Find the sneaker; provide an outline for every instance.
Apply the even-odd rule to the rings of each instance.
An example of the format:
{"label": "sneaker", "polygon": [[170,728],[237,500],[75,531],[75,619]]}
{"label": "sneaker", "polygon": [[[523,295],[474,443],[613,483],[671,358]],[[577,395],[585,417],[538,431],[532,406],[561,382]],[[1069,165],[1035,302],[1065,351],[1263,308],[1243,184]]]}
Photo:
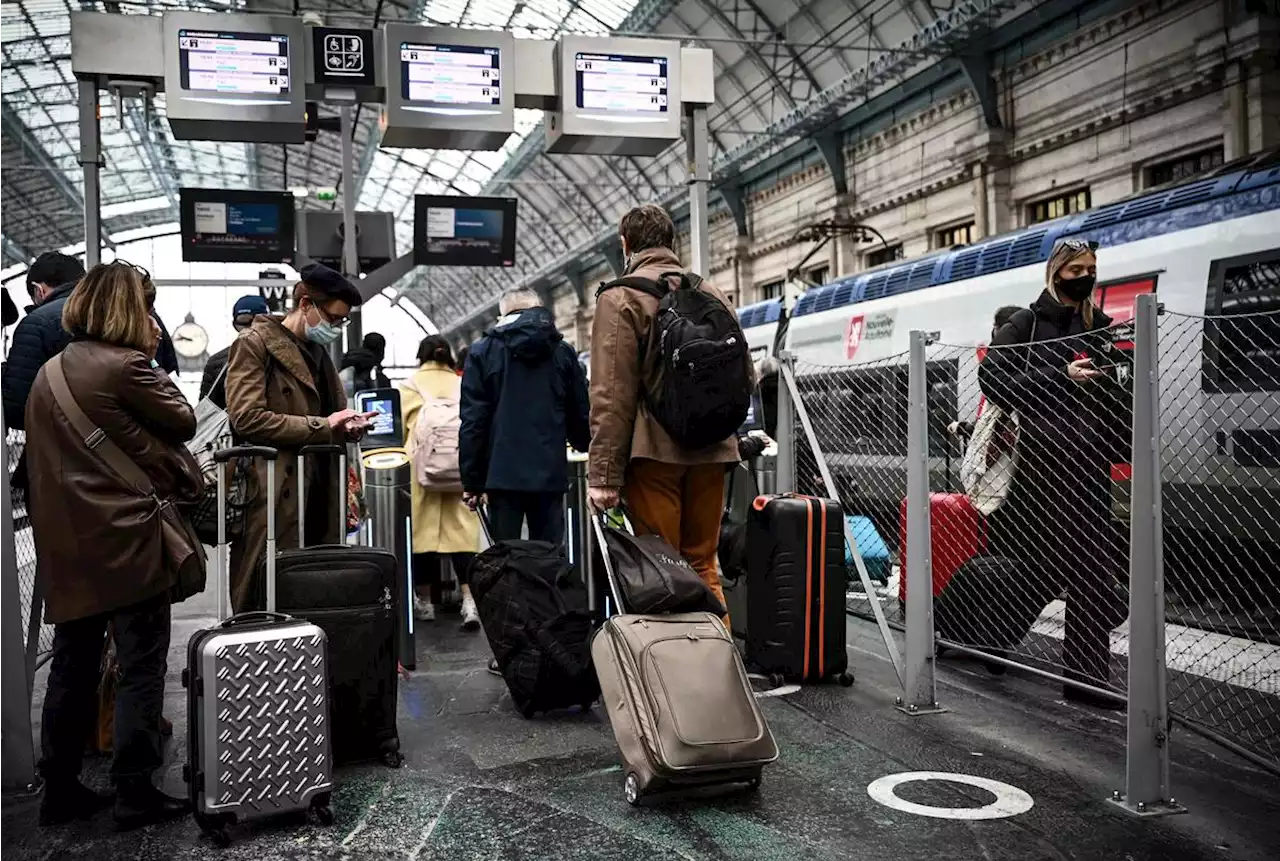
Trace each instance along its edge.
{"label": "sneaker", "polygon": [[39,826],[44,827],[62,825],[77,819],[84,820],[90,819],[99,811],[111,805],[113,796],[96,793],[75,779],[67,783],[48,783],[45,787],[39,810]]}
{"label": "sneaker", "polygon": [[487,665],[487,671],[491,674],[501,677],[502,674],[496,658],[490,658],[490,659]]}
{"label": "sneaker", "polygon": [[414,599],[414,613],[415,617],[418,621],[429,622],[435,620],[435,611],[433,603],[423,599],[415,594]]}
{"label": "sneaker", "polygon": [[167,795],[153,785],[149,780],[120,785],[115,803],[114,816],[117,831],[127,831],[182,817],[190,813],[192,804],[186,799]]}
{"label": "sneaker", "polygon": [[469,595],[464,595],[461,607],[462,623],[462,628],[467,631],[477,631],[481,626],[481,624],[476,605],[474,599]]}

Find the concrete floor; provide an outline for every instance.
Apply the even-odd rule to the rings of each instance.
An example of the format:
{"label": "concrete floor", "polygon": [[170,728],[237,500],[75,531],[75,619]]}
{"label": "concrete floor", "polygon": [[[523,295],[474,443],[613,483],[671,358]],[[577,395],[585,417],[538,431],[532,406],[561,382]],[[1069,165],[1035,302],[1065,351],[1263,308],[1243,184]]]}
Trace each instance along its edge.
{"label": "concrete floor", "polygon": [[[749,861],[908,859],[1182,861],[1280,859],[1280,781],[1175,729],[1173,786],[1188,815],[1144,822],[1118,812],[1103,800],[1124,782],[1123,718],[1061,703],[1057,689],[1027,677],[992,678],[979,666],[948,662],[940,671],[939,698],[948,713],[911,719],[892,708],[898,686],[872,626],[850,620],[850,656],[859,678],[854,688],[816,687],[762,701],[782,752],[756,796],[724,791],[633,810],[623,801],[617,753],[603,710],[525,721],[514,712],[502,681],[486,673],[484,635],[460,633],[453,618],[445,617],[419,630],[419,668],[401,687],[400,730],[407,763],[400,771],[367,765],[340,771],[333,827],[282,821],[241,827],[230,849],[216,851],[189,819],[125,836],[112,833],[109,818],[49,831],[35,827],[37,800],[10,796],[4,803],[0,845],[5,861],[48,859],[312,859],[495,859],[626,859],[743,859]],[[866,786],[878,777],[909,771],[936,771],[992,778],[1026,791],[1035,803],[1029,812],[981,822],[930,818],[890,809],[870,799]],[[213,602],[207,595],[176,608],[166,713],[177,727],[163,781],[169,790],[181,794],[185,705],[177,680],[188,636],[211,620]],[[947,808],[982,807],[995,796],[960,784],[933,781],[903,785],[897,795],[910,802]],[[105,762],[90,763],[87,779],[102,784]]]}

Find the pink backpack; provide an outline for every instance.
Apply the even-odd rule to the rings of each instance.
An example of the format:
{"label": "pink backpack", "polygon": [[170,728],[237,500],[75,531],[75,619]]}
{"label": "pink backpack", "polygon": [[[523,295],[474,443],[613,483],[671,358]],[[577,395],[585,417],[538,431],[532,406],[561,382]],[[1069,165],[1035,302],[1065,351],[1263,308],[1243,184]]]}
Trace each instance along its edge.
{"label": "pink backpack", "polygon": [[418,394],[422,400],[410,438],[412,463],[417,483],[430,491],[442,493],[462,493],[459,457],[460,406],[458,397],[430,398],[414,385],[411,380],[406,380],[403,387]]}

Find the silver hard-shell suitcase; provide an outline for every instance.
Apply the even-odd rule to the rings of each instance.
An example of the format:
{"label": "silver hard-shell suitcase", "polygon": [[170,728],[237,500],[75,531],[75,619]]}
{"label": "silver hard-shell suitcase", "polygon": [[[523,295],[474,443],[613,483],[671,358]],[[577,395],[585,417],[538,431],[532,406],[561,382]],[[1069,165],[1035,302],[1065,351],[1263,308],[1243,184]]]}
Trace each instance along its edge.
{"label": "silver hard-shell suitcase", "polygon": [[[219,624],[191,636],[182,683],[188,692],[188,757],[184,771],[197,823],[220,847],[230,843],[230,827],[238,821],[312,809],[322,824],[331,824],[332,764],[328,693],[327,646],[325,633],[314,624],[276,612],[275,448],[244,445],[217,452],[219,541],[217,549],[216,582]],[[246,613],[224,618],[228,597],[226,572],[225,487],[223,464],[236,457],[261,457],[267,460],[267,611]]]}

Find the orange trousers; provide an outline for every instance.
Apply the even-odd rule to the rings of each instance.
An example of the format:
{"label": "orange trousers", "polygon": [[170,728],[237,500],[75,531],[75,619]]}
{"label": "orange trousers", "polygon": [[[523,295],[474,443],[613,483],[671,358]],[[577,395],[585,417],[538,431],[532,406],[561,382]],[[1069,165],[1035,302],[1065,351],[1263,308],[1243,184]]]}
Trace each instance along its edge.
{"label": "orange trousers", "polygon": [[[725,603],[718,573],[717,552],[724,501],[726,465],[721,463],[688,466],[635,458],[629,463],[623,492],[628,506],[639,522],[632,524],[638,532],[656,533],[682,554],[721,603]],[[729,628],[729,618],[726,613],[724,624]]]}

